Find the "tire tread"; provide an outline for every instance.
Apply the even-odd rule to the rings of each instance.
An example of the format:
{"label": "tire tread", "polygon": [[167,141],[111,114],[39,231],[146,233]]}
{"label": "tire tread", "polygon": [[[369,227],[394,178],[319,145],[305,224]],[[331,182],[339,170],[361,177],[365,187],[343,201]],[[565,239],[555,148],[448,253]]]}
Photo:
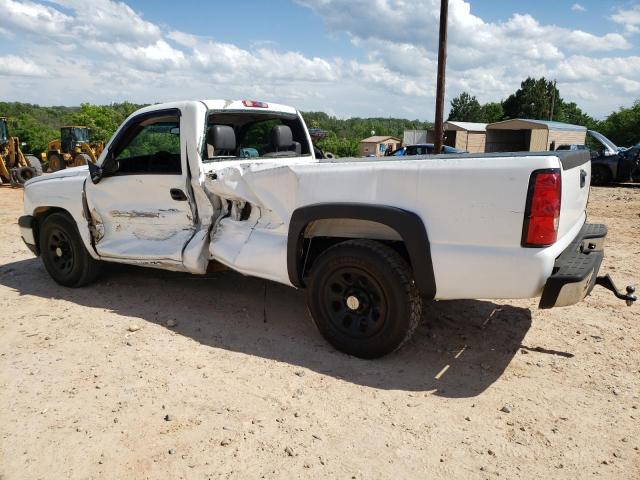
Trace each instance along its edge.
{"label": "tire tread", "polygon": [[[367,239],[357,239],[341,242],[330,247],[318,256],[311,267],[310,272],[310,276],[314,276],[314,269],[318,268],[328,256],[330,256],[340,249],[353,248],[367,251],[385,263],[397,274],[400,279],[401,287],[409,303],[408,312],[408,327],[403,338],[389,353],[401,349],[412,337],[420,322],[422,315],[422,299],[413,279],[412,271],[410,266],[404,258],[396,251],[390,247],[380,242]],[[317,324],[316,320],[313,321]]]}

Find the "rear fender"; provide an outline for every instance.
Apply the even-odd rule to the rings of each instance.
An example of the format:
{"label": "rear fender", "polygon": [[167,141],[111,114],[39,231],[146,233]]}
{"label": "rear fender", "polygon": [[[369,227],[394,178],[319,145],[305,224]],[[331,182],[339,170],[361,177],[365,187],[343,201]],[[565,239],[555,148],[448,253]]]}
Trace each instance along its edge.
{"label": "rear fender", "polygon": [[287,249],[287,264],[289,279],[294,286],[301,288],[305,286],[303,278],[305,254],[304,247],[304,234],[308,225],[316,220],[337,219],[344,219],[365,220],[382,224],[397,232],[405,245],[413,271],[417,287],[426,298],[434,298],[436,293],[436,287],[431,255],[430,243],[424,223],[418,215],[409,211],[393,207],[352,203],[324,203],[299,208],[293,212],[289,227]]}

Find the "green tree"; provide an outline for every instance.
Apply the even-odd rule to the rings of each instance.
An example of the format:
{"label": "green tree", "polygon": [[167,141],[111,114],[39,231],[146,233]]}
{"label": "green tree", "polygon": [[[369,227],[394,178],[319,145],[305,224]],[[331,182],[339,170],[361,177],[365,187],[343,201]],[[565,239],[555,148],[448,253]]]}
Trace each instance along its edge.
{"label": "green tree", "polygon": [[613,112],[609,117],[599,124],[599,130],[606,136],[619,146],[632,146],[640,142],[640,99],[637,99],[631,108],[620,108],[617,112]]}
{"label": "green tree", "polygon": [[575,102],[567,103],[560,99],[560,111],[556,120],[577,125],[581,125],[591,129],[595,127],[597,123],[595,119],[585,113],[579,108]]}
{"label": "green tree", "polygon": [[468,92],[463,92],[451,101],[451,108],[448,120],[453,121],[478,122],[482,122],[482,107],[475,96],[471,96]]}
{"label": "green tree", "polygon": [[127,117],[142,106],[126,102],[123,103],[101,106],[84,103],[80,105],[80,110],[69,114],[66,118],[66,123],[74,125],[80,125],[90,127],[91,140],[104,142],[108,141],[118,127]]}
{"label": "green tree", "polygon": [[504,112],[503,107],[501,102],[491,102],[482,105],[481,110],[481,122],[486,123],[492,123],[497,122],[503,120],[504,116]]}
{"label": "green tree", "polygon": [[545,120],[549,120],[553,103],[553,118],[557,119],[560,112],[562,101],[558,90],[552,81],[549,81],[544,78],[536,79],[529,77],[521,83],[520,88],[503,102],[504,113],[506,118],[523,118]]}
{"label": "green tree", "polygon": [[19,115],[10,117],[8,123],[9,135],[13,137],[18,137],[21,143],[27,143],[21,148],[24,153],[32,153],[39,157],[40,152],[46,151],[49,142],[53,139],[59,136],[59,130],[53,128],[47,125],[43,125],[27,113],[20,113]]}

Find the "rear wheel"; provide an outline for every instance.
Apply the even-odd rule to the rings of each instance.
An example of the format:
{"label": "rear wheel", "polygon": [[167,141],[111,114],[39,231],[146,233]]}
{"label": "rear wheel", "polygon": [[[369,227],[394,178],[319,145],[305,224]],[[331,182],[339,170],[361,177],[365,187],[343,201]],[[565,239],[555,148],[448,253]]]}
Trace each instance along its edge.
{"label": "rear wheel", "polygon": [[50,172],[55,172],[61,170],[65,167],[65,164],[63,159],[60,155],[53,153],[55,154],[50,154],[48,160],[48,167]]}
{"label": "rear wheel", "polygon": [[601,165],[595,165],[592,167],[591,178],[591,185],[599,186],[606,185],[611,182],[612,177],[611,173],[609,169]]}
{"label": "rear wheel", "polygon": [[40,228],[40,252],[45,268],[52,278],[59,284],[70,287],[79,287],[87,284],[94,280],[100,271],[100,263],[92,258],[87,251],[81,239],[75,223],[66,213],[54,213],[47,217]]}
{"label": "rear wheel", "polygon": [[353,240],[338,244],[325,251],[313,264],[307,290],[307,301],[310,312],[321,333],[335,348],[348,354],[363,358],[377,358],[396,350],[409,340],[420,320],[422,309],[422,301],[415,285],[409,265],[396,251],[381,243],[369,240]]}

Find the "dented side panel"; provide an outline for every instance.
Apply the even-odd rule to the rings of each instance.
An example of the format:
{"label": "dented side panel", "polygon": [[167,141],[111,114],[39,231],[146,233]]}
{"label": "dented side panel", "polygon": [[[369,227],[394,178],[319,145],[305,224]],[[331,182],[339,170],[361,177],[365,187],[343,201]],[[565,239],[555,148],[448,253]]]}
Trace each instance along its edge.
{"label": "dented side panel", "polygon": [[[421,217],[429,235],[437,288],[436,298],[524,298],[538,296],[553,267],[556,250],[563,249],[570,236],[562,237],[553,248],[538,252],[520,248],[520,241],[524,204],[529,175],[534,169],[558,167],[557,156],[514,157],[474,157],[365,161],[356,159],[332,163],[311,164],[293,159],[286,163],[239,163],[216,169],[216,178],[206,182],[206,189],[233,205],[247,202],[261,213],[256,223],[233,218],[232,209],[228,212],[230,221],[222,221],[219,228],[213,230],[210,252],[213,258],[246,274],[264,277],[290,284],[286,269],[286,238],[291,215],[298,208],[314,204],[347,202],[392,206],[416,213]],[[313,236],[314,227],[319,234],[336,233],[341,227],[365,238],[393,238],[381,228],[347,223],[311,226],[306,235]],[[234,236],[229,236],[225,225],[234,221]]]}
{"label": "dented side panel", "polygon": [[169,192],[171,188],[183,188],[180,175],[127,175],[106,178],[96,185],[88,185],[88,202],[93,222],[101,236],[95,240],[95,248],[101,256],[112,258],[144,260],[169,260],[182,262],[182,250],[194,233],[192,212],[188,202],[178,202],[171,199]]}

